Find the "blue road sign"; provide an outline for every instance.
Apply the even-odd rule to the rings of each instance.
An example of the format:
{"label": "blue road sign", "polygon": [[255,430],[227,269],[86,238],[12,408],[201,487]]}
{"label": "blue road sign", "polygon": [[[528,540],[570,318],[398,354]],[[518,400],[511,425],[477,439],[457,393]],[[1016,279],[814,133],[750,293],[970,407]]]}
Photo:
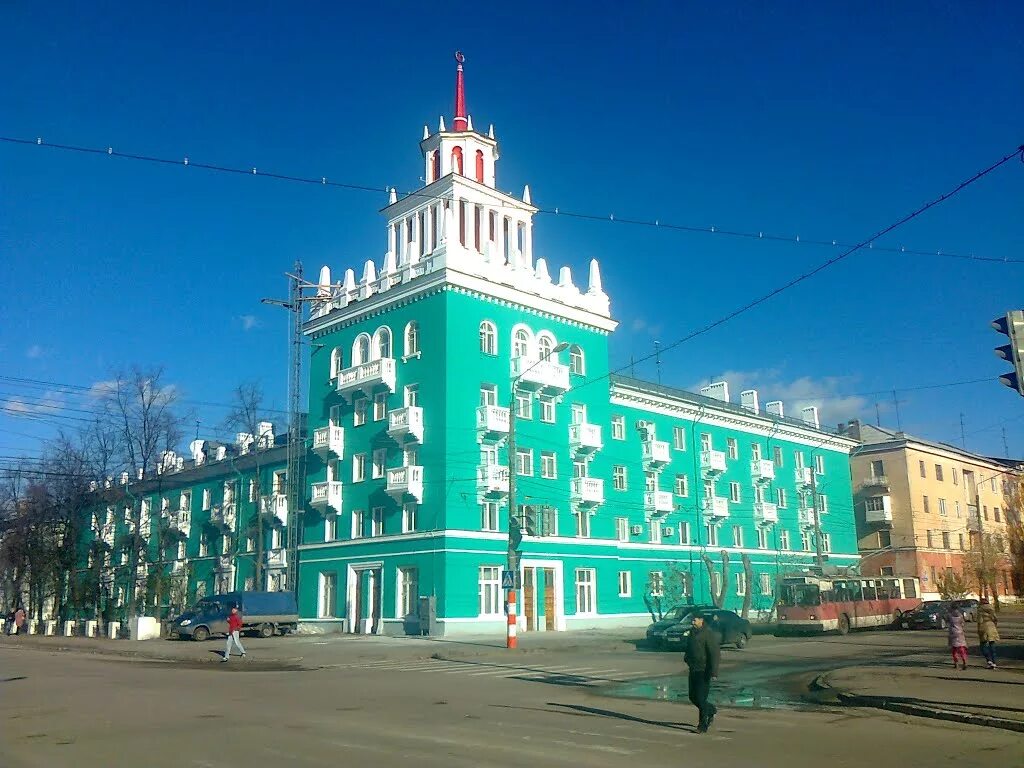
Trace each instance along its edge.
{"label": "blue road sign", "polygon": [[511,589],[515,588],[515,575],[514,571],[508,570],[504,570],[502,573],[502,589]]}

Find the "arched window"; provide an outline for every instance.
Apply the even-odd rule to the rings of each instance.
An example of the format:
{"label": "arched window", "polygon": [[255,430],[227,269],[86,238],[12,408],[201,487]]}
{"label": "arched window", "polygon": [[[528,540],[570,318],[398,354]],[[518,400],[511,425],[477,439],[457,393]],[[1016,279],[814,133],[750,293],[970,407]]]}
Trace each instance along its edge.
{"label": "arched window", "polygon": [[475,167],[476,173],[476,180],[481,183],[484,183],[484,155],[482,150],[476,150],[476,163]]}
{"label": "arched window", "polygon": [[480,325],[479,329],[480,343],[480,351],[485,354],[493,355],[497,355],[497,333],[495,325],[489,321],[483,321]]}
{"label": "arched window", "polygon": [[370,360],[370,348],[371,340],[368,334],[363,333],[356,338],[353,345],[352,358],[352,366],[364,364]]}
{"label": "arched window", "polygon": [[528,357],[532,343],[532,335],[528,329],[519,326],[513,333],[513,358]]}
{"label": "arched window", "polygon": [[436,150],[431,153],[431,177],[430,181],[436,181],[440,176],[440,152]]}
{"label": "arched window", "polygon": [[552,353],[557,342],[551,334],[546,332],[543,332],[538,335],[537,343],[538,347],[538,355],[539,359],[547,359],[552,356]]}
{"label": "arched window", "polygon": [[452,172],[460,175],[464,175],[463,170],[463,153],[461,147],[455,146],[452,151]]}
{"label": "arched window", "polygon": [[391,358],[392,354],[392,338],[390,329],[386,326],[382,326],[375,331],[373,350],[373,359]]}
{"label": "arched window", "polygon": [[571,373],[581,375],[585,374],[585,362],[583,350],[577,345],[572,345],[569,350],[570,358],[570,369]]}
{"label": "arched window", "polygon": [[337,347],[332,350],[331,357],[330,377],[335,379],[343,368],[343,353],[340,347]]}
{"label": "arched window", "polygon": [[404,354],[408,356],[414,355],[420,352],[420,337],[419,326],[416,321],[411,321],[406,325],[404,336]]}

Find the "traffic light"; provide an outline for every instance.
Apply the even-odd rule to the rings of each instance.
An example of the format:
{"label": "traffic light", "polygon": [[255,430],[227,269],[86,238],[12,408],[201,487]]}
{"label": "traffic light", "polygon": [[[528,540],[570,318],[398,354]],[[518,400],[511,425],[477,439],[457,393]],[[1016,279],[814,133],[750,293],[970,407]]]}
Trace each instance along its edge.
{"label": "traffic light", "polygon": [[516,552],[520,549],[523,537],[523,532],[520,518],[514,514],[509,521],[509,549]]}
{"label": "traffic light", "polygon": [[1024,396],[1024,310],[1014,310],[1009,312],[1003,317],[996,318],[992,323],[992,327],[1009,338],[1009,343],[995,348],[995,355],[1009,362],[1013,367],[1013,371],[998,377],[1002,383]]}

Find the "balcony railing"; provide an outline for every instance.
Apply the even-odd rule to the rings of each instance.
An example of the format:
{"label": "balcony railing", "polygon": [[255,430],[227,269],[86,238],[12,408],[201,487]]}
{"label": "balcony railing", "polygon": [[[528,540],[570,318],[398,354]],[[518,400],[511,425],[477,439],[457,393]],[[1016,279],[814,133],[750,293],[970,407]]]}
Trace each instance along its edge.
{"label": "balcony railing", "polygon": [[210,514],[210,521],[211,525],[226,531],[234,530],[237,517],[237,506],[233,503],[224,503],[226,504],[217,505],[212,508]]}
{"label": "balcony railing", "polygon": [[769,482],[775,478],[775,466],[773,461],[761,459],[759,460],[756,459],[751,462],[751,473],[754,480],[761,483]]}
{"label": "balcony railing", "polygon": [[423,442],[423,408],[418,406],[407,406],[389,412],[389,422],[388,433],[394,439],[398,440],[407,437],[418,442]]}
{"label": "balcony railing", "polygon": [[423,496],[423,466],[404,466],[386,470],[386,492],[399,500],[405,496],[410,496],[417,502],[422,502]]}
{"label": "balcony railing", "polygon": [[394,358],[382,358],[342,370],[337,377],[337,392],[347,399],[356,391],[371,391],[382,386],[393,393],[396,385],[396,367]]}
{"label": "balcony railing", "polygon": [[222,572],[227,572],[231,570],[233,563],[233,556],[229,554],[222,554],[217,557],[216,570]]}
{"label": "balcony railing", "polygon": [[569,432],[569,439],[570,445],[576,452],[587,454],[603,449],[601,426],[597,425],[584,423],[570,425]]}
{"label": "balcony railing", "polygon": [[478,434],[481,442],[491,443],[498,442],[508,435],[510,418],[508,408],[494,405],[485,405],[477,408],[477,417],[476,421]]}
{"label": "balcony railing", "polygon": [[266,566],[271,569],[278,568],[287,568],[287,549],[283,548],[277,548],[275,549],[269,549],[266,554]]}
{"label": "balcony railing", "polygon": [[173,532],[176,532],[185,537],[189,537],[191,526],[191,512],[187,510],[176,511],[170,510],[166,512],[168,528]]}
{"label": "balcony railing", "polygon": [[815,527],[815,514],[813,508],[803,507],[798,510],[798,521],[800,526],[804,528],[811,528]]}
{"label": "balcony railing", "polygon": [[287,494],[282,493],[274,493],[261,499],[263,515],[269,522],[283,525],[287,524],[289,511]]}
{"label": "balcony railing", "polygon": [[726,468],[726,455],[724,452],[715,450],[703,450],[700,454],[701,468],[705,475],[717,475],[723,473]]}
{"label": "balcony railing", "polygon": [[674,504],[673,493],[666,491],[657,490],[644,492],[644,504],[645,510],[648,515],[658,515],[670,513],[674,510]]}
{"label": "balcony railing", "polygon": [[511,359],[511,378],[518,380],[518,386],[524,389],[554,392],[563,392],[569,389],[569,367],[559,363],[552,359],[541,360],[535,357],[524,356]]}
{"label": "balcony railing", "polygon": [[659,467],[669,463],[670,459],[670,447],[667,441],[648,439],[643,442],[642,447],[642,453],[643,461],[649,465]]}
{"label": "balcony railing", "polygon": [[342,506],[342,483],[339,481],[327,481],[312,484],[310,505],[324,513],[329,509],[337,512],[341,512]]}
{"label": "balcony railing", "polygon": [[702,499],[702,507],[705,513],[713,518],[722,519],[729,517],[729,503],[728,499],[724,497],[713,496]]}
{"label": "balcony railing", "polygon": [[794,476],[797,486],[808,487],[812,485],[812,471],[810,467],[798,467],[794,469]]}
{"label": "balcony railing", "polygon": [[778,509],[776,503],[766,502],[755,502],[754,507],[755,517],[758,524],[763,525],[771,525],[778,522]]}
{"label": "balcony railing", "polygon": [[580,504],[585,505],[592,505],[604,503],[604,483],[603,479],[585,477],[573,478],[571,489],[573,498]]}
{"label": "balcony railing", "polygon": [[495,464],[488,464],[478,468],[477,475],[479,490],[486,495],[498,495],[507,494],[509,490],[509,472],[506,466]]}
{"label": "balcony railing", "polygon": [[340,426],[329,425],[315,430],[313,434],[313,451],[323,458],[333,457],[338,459],[343,458],[344,450],[344,428]]}
{"label": "balcony railing", "polygon": [[889,489],[889,480],[887,476],[883,475],[872,475],[865,478],[861,481],[859,486],[861,489],[880,488]]}

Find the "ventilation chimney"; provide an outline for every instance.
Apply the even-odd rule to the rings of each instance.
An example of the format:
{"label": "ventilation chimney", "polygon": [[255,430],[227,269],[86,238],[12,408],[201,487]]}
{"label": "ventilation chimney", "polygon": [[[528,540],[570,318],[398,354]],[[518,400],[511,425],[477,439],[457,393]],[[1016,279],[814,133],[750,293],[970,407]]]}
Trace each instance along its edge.
{"label": "ventilation chimney", "polygon": [[811,406],[802,409],[801,414],[802,420],[806,423],[813,426],[815,429],[820,428],[818,411],[817,407]]}
{"label": "ventilation chimney", "polygon": [[700,394],[704,396],[724,402],[730,402],[728,383],[724,382],[715,382],[700,389]]}
{"label": "ventilation chimney", "polygon": [[773,401],[766,403],[765,408],[766,415],[767,414],[783,418],[784,416],[784,407],[782,401]]}
{"label": "ventilation chimney", "polygon": [[759,414],[759,405],[758,394],[756,390],[747,390],[740,393],[740,406],[750,411],[755,414]]}
{"label": "ventilation chimney", "polygon": [[258,425],[260,445],[263,448],[273,447],[275,438],[274,431],[274,425],[270,422],[260,422]]}

